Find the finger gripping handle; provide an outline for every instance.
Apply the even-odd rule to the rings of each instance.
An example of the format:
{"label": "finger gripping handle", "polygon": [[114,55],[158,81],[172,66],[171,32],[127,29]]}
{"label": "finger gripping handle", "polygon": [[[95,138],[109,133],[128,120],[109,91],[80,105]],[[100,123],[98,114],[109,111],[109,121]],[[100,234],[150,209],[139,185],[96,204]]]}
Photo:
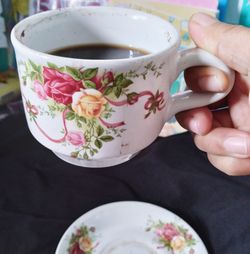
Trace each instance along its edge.
{"label": "finger gripping handle", "polygon": [[196,66],[211,66],[219,69],[224,72],[227,76],[229,83],[228,89],[223,92],[205,92],[201,93],[192,91],[190,90],[179,93],[172,96],[171,97],[172,100],[169,115],[170,117],[174,115],[179,112],[199,107],[205,106],[218,101],[226,97],[231,90],[234,84],[235,76],[234,72],[228,67],[218,58],[210,53],[204,50],[197,48],[189,49],[181,51],[178,54],[176,78],[183,71],[188,68]]}

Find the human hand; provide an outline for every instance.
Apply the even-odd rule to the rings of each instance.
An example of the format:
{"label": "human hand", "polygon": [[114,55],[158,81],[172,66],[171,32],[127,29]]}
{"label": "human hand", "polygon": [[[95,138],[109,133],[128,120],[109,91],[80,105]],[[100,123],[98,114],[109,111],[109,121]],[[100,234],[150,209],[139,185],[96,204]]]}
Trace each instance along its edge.
{"label": "human hand", "polygon": [[[217,168],[229,175],[250,175],[250,77],[250,29],[242,27],[222,23],[215,19],[207,15],[199,13],[194,15],[191,19],[189,25],[190,34],[197,46],[206,50],[217,56],[236,72],[236,78],[234,88],[223,102],[228,108],[216,111],[212,111],[207,107],[191,110],[177,114],[176,117],[180,124],[194,133],[194,142],[199,149],[207,153],[209,161]],[[197,67],[186,70],[185,77],[188,85],[191,89],[201,91],[222,91],[226,90],[228,83],[226,77],[220,71],[210,67]]]}

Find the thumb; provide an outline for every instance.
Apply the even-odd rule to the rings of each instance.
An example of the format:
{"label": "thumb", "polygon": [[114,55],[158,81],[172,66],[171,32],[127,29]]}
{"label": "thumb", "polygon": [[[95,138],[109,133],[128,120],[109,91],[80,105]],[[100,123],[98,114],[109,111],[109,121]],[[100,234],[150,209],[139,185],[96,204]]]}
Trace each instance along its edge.
{"label": "thumb", "polygon": [[220,22],[216,19],[208,15],[202,13],[198,13],[193,15],[189,23],[189,31],[192,38],[197,45],[197,46],[206,50],[215,55],[225,62],[228,66],[244,75],[250,75],[250,29],[245,27],[235,25],[231,25]]}

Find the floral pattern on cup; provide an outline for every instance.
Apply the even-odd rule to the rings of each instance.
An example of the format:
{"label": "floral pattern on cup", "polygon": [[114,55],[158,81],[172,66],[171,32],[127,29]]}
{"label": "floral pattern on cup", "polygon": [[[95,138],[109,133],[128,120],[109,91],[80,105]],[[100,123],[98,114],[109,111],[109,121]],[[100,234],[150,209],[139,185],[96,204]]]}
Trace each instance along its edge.
{"label": "floral pattern on cup", "polygon": [[196,241],[193,236],[189,233],[187,229],[181,226],[176,223],[171,222],[165,223],[161,221],[156,222],[150,221],[148,227],[145,231],[152,231],[154,232],[156,236],[156,240],[159,244],[159,248],[166,248],[174,254],[195,254],[195,252],[192,246],[195,246],[197,242]]}
{"label": "floral pattern on cup", "polygon": [[[30,121],[33,121],[41,133],[50,141],[56,143],[62,143],[62,145],[71,145],[74,147],[71,153],[72,158],[81,158],[89,160],[102,149],[105,143],[110,142],[117,138],[121,138],[126,129],[126,123],[122,121],[118,122],[111,122],[111,118],[116,111],[115,109],[126,105],[131,106],[137,103],[143,97],[147,98],[144,105],[145,113],[144,118],[146,119],[159,111],[163,110],[166,104],[163,91],[156,90],[155,95],[152,91],[144,90],[139,93],[132,90],[131,87],[134,83],[133,79],[138,78],[147,79],[148,73],[153,73],[154,76],[159,77],[164,64],[157,66],[152,62],[144,66],[144,70],[140,72],[132,70],[127,73],[115,73],[111,71],[102,71],[97,68],[75,68],[67,66],[59,67],[52,63],[47,63],[47,66],[38,65],[30,60],[24,63],[25,71],[22,77],[24,87],[27,83],[40,101],[46,101],[47,108],[38,103],[34,105],[23,95],[26,106],[26,110],[30,117]],[[62,132],[62,137],[58,139],[51,137],[42,129],[37,120],[44,115],[52,119],[59,115],[63,121]],[[68,129],[68,123],[73,121],[77,127],[72,130]]]}
{"label": "floral pattern on cup", "polygon": [[76,230],[76,233],[73,233],[71,236],[69,243],[68,253],[71,254],[92,254],[97,246],[99,244],[95,242],[95,234],[94,236],[95,231],[95,227],[91,227],[83,226]]}

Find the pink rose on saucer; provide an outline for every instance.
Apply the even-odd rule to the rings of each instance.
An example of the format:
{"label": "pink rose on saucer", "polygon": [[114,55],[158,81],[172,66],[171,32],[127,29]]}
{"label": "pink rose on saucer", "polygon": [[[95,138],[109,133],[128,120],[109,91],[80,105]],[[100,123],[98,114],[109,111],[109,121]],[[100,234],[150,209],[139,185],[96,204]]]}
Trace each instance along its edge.
{"label": "pink rose on saucer", "polygon": [[54,99],[57,103],[61,103],[65,105],[71,104],[72,100],[72,95],[77,91],[79,91],[82,86],[82,81],[78,81],[73,79],[70,75],[48,67],[43,67],[44,84],[44,88],[45,92],[50,98]]}
{"label": "pink rose on saucer", "polygon": [[175,227],[174,226],[174,225],[168,223],[166,224],[165,224],[163,228],[161,228],[156,231],[157,235],[169,241],[171,241],[174,237],[179,235],[179,233]]}
{"label": "pink rose on saucer", "polygon": [[70,251],[69,254],[84,254],[84,252],[80,249],[79,244],[75,243],[77,244],[74,244],[74,247],[73,245]]}

